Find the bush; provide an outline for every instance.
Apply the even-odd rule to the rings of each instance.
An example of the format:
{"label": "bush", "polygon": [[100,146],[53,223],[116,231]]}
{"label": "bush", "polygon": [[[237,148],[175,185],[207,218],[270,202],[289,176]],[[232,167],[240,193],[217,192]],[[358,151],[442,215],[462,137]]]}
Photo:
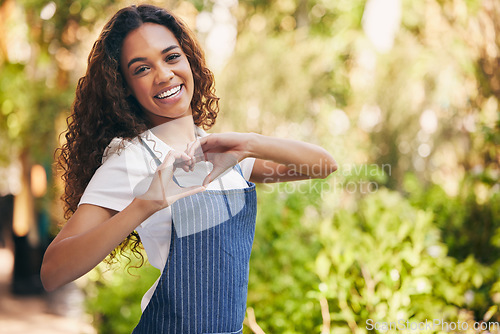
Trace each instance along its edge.
{"label": "bush", "polygon": [[[317,290],[320,282],[314,271],[314,260],[321,249],[317,233],[318,212],[321,204],[321,194],[317,190],[306,194],[296,191],[286,191],[286,184],[271,185],[263,185],[259,187],[258,200],[258,208],[256,232],[250,263],[248,306],[254,308],[257,322],[266,333],[311,333],[311,329],[321,323],[321,314],[319,301],[310,293]],[[305,181],[309,182],[319,190],[325,181],[321,180]]]}
{"label": "bush", "polygon": [[[453,249],[452,239],[442,239],[447,221],[470,216],[460,214],[461,199],[445,197],[437,188],[428,192],[416,187],[412,188],[408,199],[397,192],[382,188],[366,195],[356,194],[353,198],[355,205],[343,205],[333,213],[335,205],[319,189],[327,189],[325,180],[311,180],[309,192],[287,191],[286,184],[272,186],[264,185],[258,187],[258,209],[256,233],[251,259],[248,305],[254,309],[257,323],[267,333],[368,333],[367,322],[396,322],[400,320],[415,322],[438,319],[450,322],[487,320],[500,321],[495,304],[500,305],[500,260],[492,261],[487,266],[477,259],[477,253],[456,257],[448,250]],[[100,266],[92,272],[87,290],[88,308],[94,316],[94,324],[100,333],[129,333],[140,319],[140,299],[160,273],[148,265],[138,271],[131,269],[131,276],[124,264],[112,271]],[[490,237],[489,251],[499,248],[500,233],[498,229]],[[470,241],[475,230],[460,230]],[[244,333],[252,333],[245,326]]]}
{"label": "bush", "polygon": [[349,332],[360,333],[367,333],[368,322],[396,322],[400,320],[415,322],[436,319],[443,319],[449,322],[472,320],[462,310],[478,305],[488,305],[488,291],[483,291],[495,278],[493,269],[480,264],[471,255],[461,262],[447,255],[447,246],[441,241],[441,232],[435,224],[436,216],[431,210],[425,211],[414,207],[398,193],[387,190],[381,190],[362,199],[356,211],[341,210],[337,212],[333,220],[322,221],[319,234],[322,249],[316,260],[316,271],[322,282],[316,298],[326,298],[332,318],[332,325],[335,333]]}
{"label": "bush", "polygon": [[87,275],[89,282],[85,287],[87,312],[92,315],[93,321],[93,326],[97,329],[98,333],[113,334],[130,334],[139,321],[141,315],[140,302],[144,294],[155,281],[159,275],[159,270],[153,267],[147,262],[139,269],[133,268],[139,264],[139,260],[132,256],[130,256],[130,263],[122,257],[122,261],[110,267],[106,264],[102,263],[93,270]]}
{"label": "bush", "polygon": [[441,186],[434,184],[424,187],[412,173],[405,176],[404,187],[413,206],[433,212],[434,216],[434,225],[440,229],[443,241],[448,248],[448,255],[458,260],[461,266],[477,266],[479,262],[490,269],[487,275],[478,271],[470,279],[476,282],[479,287],[475,290],[470,291],[469,296],[473,299],[468,306],[478,320],[488,311],[488,307],[493,304],[500,304],[500,295],[495,287],[500,283],[500,195],[496,178],[489,177],[487,171],[473,175],[468,175],[460,183],[458,195],[454,196],[448,196]]}

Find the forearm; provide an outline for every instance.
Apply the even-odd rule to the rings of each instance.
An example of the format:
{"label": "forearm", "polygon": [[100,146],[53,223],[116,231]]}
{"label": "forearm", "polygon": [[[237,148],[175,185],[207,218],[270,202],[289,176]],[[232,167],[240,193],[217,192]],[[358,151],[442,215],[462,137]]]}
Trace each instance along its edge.
{"label": "forearm", "polygon": [[151,208],[150,203],[135,199],[127,208],[104,221],[98,223],[89,221],[93,218],[84,213],[77,217],[73,216],[72,219],[88,220],[85,223],[93,224],[94,226],[86,231],[65,237],[56,238],[53,243],[49,246],[44,256],[41,274],[42,283],[47,290],[51,291],[78,278],[91,270],[105,258],[111,252],[142,222],[154,212]]}
{"label": "forearm", "polygon": [[248,142],[248,155],[255,158],[275,162],[281,164],[294,171],[308,177],[315,178],[324,178],[336,170],[337,166],[336,162],[332,156],[324,149],[316,145],[293,140],[270,137],[252,133]]}

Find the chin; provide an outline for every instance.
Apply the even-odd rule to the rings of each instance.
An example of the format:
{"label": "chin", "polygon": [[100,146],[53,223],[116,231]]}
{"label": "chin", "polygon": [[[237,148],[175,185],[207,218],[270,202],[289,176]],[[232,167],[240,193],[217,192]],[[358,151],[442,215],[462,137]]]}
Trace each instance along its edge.
{"label": "chin", "polygon": [[152,114],[151,113],[149,118],[152,124],[156,126],[173,120],[183,118],[181,117],[191,116],[191,113],[187,112],[182,112],[184,113],[177,113],[171,114],[173,113],[166,114],[156,113]]}

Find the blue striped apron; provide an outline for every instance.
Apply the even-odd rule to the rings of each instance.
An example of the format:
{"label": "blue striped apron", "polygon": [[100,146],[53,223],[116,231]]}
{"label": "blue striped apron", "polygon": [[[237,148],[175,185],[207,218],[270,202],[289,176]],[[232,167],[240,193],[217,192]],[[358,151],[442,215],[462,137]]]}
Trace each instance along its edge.
{"label": "blue striped apron", "polygon": [[[242,324],[245,317],[250,255],[255,231],[256,205],[256,193],[254,183],[247,182],[248,187],[243,189],[217,190],[209,190],[178,200],[171,206],[172,214],[172,230],[169,256],[156,289],[138,324],[132,334],[167,334],[171,333],[216,334],[242,333]],[[241,174],[241,168],[236,164],[235,169]]]}

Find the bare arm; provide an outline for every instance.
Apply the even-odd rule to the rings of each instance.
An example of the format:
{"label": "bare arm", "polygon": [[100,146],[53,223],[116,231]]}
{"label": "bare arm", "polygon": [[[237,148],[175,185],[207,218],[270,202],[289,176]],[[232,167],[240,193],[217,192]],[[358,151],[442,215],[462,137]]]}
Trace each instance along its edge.
{"label": "bare arm", "polygon": [[46,290],[53,290],[84,275],[98,264],[130,234],[141,223],[154,213],[170,205],[179,199],[205,190],[204,187],[179,188],[172,180],[174,162],[189,162],[190,158],[186,155],[171,151],[155,174],[147,192],[132,201],[126,208],[119,212],[95,205],[85,204],[80,205],[76,211],[46,250],[41,269],[41,279]]}
{"label": "bare arm", "polygon": [[[325,178],[337,169],[337,164],[331,155],[324,149],[316,145],[293,140],[270,137],[252,133],[226,133],[222,134],[213,134],[199,140],[206,159],[214,162],[214,171],[207,182],[212,180],[229,166],[216,166],[218,161],[239,161],[250,156],[256,158],[251,180],[255,182],[279,182],[313,178]],[[221,159],[221,155],[234,157],[231,159]]]}
{"label": "bare arm", "polygon": [[85,204],[80,206],[46,250],[41,270],[41,279],[46,290],[51,291],[84,275],[98,264],[114,249],[143,221],[156,211],[149,201],[136,199],[126,208],[120,212],[93,205]]}
{"label": "bare arm", "polygon": [[290,181],[313,178],[325,178],[337,169],[337,164],[333,157],[324,149],[316,145],[294,140],[275,138],[253,134],[253,140],[249,140],[249,149],[251,156],[257,158],[255,162],[251,177],[252,182],[263,182],[265,183]]}

